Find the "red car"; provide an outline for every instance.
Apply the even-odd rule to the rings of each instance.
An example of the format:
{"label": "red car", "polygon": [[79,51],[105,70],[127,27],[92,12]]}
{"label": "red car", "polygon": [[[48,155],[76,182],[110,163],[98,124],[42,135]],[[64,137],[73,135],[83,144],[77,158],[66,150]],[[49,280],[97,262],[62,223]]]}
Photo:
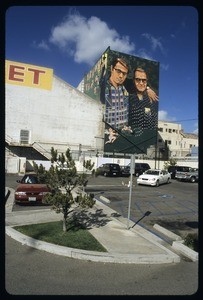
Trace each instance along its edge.
{"label": "red car", "polygon": [[42,203],[43,198],[50,190],[46,184],[43,184],[39,183],[37,176],[35,173],[26,173],[21,180],[16,180],[19,184],[16,189],[14,195],[15,199],[15,203]]}

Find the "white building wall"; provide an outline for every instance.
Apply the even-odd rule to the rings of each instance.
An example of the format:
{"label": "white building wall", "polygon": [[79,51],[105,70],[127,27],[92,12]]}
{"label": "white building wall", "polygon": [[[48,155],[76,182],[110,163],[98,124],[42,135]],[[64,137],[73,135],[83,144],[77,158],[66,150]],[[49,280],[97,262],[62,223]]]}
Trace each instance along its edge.
{"label": "white building wall", "polygon": [[191,148],[194,147],[198,147],[198,139],[190,138],[183,138],[183,141],[182,142],[185,147],[186,148],[190,150],[191,152]]}
{"label": "white building wall", "polygon": [[20,143],[20,130],[30,130],[29,145],[35,142],[44,143],[50,143],[51,145],[63,143],[68,145],[72,145],[72,148],[78,149],[79,144],[83,145],[87,148],[95,149],[99,149],[103,147],[103,139],[102,141],[104,127],[102,122],[103,108],[101,104],[80,92],[65,82],[54,76],[52,90],[48,90],[10,84],[6,84],[6,135],[9,140],[16,143]]}
{"label": "white building wall", "polygon": [[5,160],[5,172],[8,173],[13,174],[20,173],[24,174],[25,173],[26,165],[26,158],[24,157],[6,157]]}
{"label": "white building wall", "polygon": [[[130,159],[118,158],[112,158],[102,157],[98,157],[95,164],[95,167],[99,167],[101,165],[105,163],[117,163],[121,166],[125,166],[129,164],[130,163]],[[136,163],[148,163],[151,169],[156,168],[164,169],[164,166],[166,162],[161,160],[159,162],[157,159],[157,161],[149,159],[145,160],[146,159],[135,159]],[[192,161],[185,159],[183,160],[178,160],[177,163],[178,166],[187,166],[195,168],[198,168],[198,161]]]}

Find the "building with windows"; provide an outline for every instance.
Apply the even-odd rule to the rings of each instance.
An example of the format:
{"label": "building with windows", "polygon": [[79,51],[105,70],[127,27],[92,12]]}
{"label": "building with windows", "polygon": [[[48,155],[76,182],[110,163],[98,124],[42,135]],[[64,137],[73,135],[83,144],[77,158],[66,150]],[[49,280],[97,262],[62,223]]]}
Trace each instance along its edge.
{"label": "building with windows", "polygon": [[158,124],[157,146],[162,155],[164,151],[168,150],[168,156],[171,157],[183,157],[191,155],[193,147],[197,147],[198,149],[198,135],[191,133],[184,133],[183,128],[182,130],[181,124],[165,121],[160,121],[159,119]]}

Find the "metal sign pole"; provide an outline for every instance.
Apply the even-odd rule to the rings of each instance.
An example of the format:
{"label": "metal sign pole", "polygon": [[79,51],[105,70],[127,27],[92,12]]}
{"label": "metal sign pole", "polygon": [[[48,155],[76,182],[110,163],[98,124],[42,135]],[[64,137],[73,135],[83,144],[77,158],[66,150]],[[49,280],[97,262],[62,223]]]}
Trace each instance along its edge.
{"label": "metal sign pole", "polygon": [[130,183],[129,198],[128,212],[127,225],[127,229],[129,229],[130,212],[131,207],[132,191],[133,179],[133,175],[135,171],[135,155],[133,154],[132,153],[131,158],[130,174]]}

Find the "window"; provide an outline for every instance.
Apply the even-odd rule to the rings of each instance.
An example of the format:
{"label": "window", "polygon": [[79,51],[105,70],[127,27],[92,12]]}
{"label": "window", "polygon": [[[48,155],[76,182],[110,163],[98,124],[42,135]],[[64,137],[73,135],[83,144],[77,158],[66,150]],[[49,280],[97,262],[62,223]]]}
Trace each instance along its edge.
{"label": "window", "polygon": [[29,130],[21,130],[20,133],[20,143],[23,144],[29,144]]}

